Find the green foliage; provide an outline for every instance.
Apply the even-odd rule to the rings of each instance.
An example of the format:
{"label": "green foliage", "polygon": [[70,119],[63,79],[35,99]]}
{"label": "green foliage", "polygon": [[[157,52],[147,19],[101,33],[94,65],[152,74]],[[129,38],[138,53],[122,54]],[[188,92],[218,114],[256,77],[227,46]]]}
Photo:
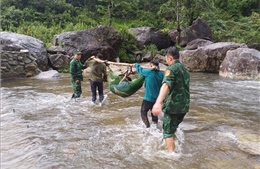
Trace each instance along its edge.
{"label": "green foliage", "polygon": [[120,59],[120,61],[129,62],[133,62],[135,61],[134,57],[134,53],[137,49],[137,41],[135,37],[126,29],[123,29],[119,30],[119,31],[122,38],[123,42],[117,54],[117,55]]}
{"label": "green foliage", "polygon": [[164,28],[160,30],[165,34],[168,34],[170,30],[169,28]]}
{"label": "green foliage", "polygon": [[143,54],[145,54],[149,52],[151,53],[152,57],[154,57],[158,52],[157,46],[154,44],[152,44],[147,46],[145,45],[143,50]]}
{"label": "green foliage", "polygon": [[17,33],[24,34],[34,37],[44,42],[47,48],[51,46],[52,39],[55,34],[62,31],[61,26],[60,24],[57,25],[52,27],[51,29],[45,26],[41,23],[40,22],[36,22],[32,23],[25,22],[17,29]]}
{"label": "green foliage", "polygon": [[19,26],[21,23],[23,16],[23,10],[22,12],[19,8],[18,10],[15,6],[9,6],[11,7],[4,8],[2,12],[3,13],[5,14],[0,16],[1,22],[1,29],[4,30],[15,31],[18,26],[19,28]]}
{"label": "green foliage", "polygon": [[231,18],[236,21],[243,16],[249,16],[254,12],[259,12],[260,5],[260,1],[258,0],[243,0],[239,1],[235,0],[216,0],[216,2],[215,3],[217,8],[221,10],[224,14],[228,14],[224,16],[228,17],[227,18],[231,19]]}
{"label": "green foliage", "polygon": [[260,16],[258,13],[254,13],[249,17],[242,17],[239,21],[229,20],[225,21],[223,20],[219,20],[218,23],[220,24],[214,24],[216,25],[212,27],[213,33],[213,38],[217,40],[218,41],[230,41],[240,43],[247,43],[245,44],[254,43],[260,43],[260,27],[259,29],[260,21]]}
{"label": "green foliage", "polygon": [[63,67],[58,69],[58,72],[61,73],[69,73],[70,71],[70,65],[67,65]]}
{"label": "green foliage", "polygon": [[121,62],[129,62],[130,60],[130,58],[128,54],[127,54],[125,49],[121,47],[117,53],[117,55],[119,58]]}
{"label": "green foliage", "polygon": [[[136,17],[136,12],[135,12],[138,8],[138,6],[136,2],[137,1],[119,1],[118,3],[114,3],[113,10],[113,16],[117,18],[121,18],[124,19],[128,18],[129,20],[129,18],[134,19],[132,18]],[[114,0],[113,2],[115,2]]]}
{"label": "green foliage", "polygon": [[165,33],[177,27],[176,18],[176,7],[177,1],[179,2],[180,23],[181,29],[187,28],[194,19],[200,18],[205,19],[211,28],[214,41],[231,41],[243,43],[259,43],[260,36],[259,35],[259,18],[260,0],[199,0],[195,1],[191,0],[128,0],[41,0],[1,0],[1,30],[15,32],[28,35],[34,37],[43,41],[47,47],[51,46],[53,36],[62,32],[78,30],[84,30],[108,23],[108,10],[109,4],[111,4],[112,26],[121,31],[124,41],[119,53],[126,60],[131,60],[134,51],[136,51],[136,40],[128,34],[126,30],[130,28],[148,26],[162,29]]}
{"label": "green foliage", "polygon": [[159,54],[163,56],[165,55],[166,49],[160,49],[162,50],[158,51],[158,55]]}
{"label": "green foliage", "polygon": [[167,1],[167,2],[161,5],[159,11],[156,13],[161,17],[159,18],[163,18],[169,22],[173,21],[171,20],[176,20],[176,8],[174,8],[172,7],[176,5],[176,3],[172,1]]}

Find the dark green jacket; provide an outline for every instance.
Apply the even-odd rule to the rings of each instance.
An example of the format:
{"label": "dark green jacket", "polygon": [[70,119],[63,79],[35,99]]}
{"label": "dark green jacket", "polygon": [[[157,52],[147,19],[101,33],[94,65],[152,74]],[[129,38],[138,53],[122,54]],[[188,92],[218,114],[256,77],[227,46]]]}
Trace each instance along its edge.
{"label": "dark green jacket", "polygon": [[189,85],[190,79],[190,74],[183,64],[181,64],[177,59],[172,65],[168,66],[165,72],[165,74],[164,79],[162,83],[166,83],[169,87],[170,90],[163,102],[163,112],[167,114],[177,114],[186,113],[189,111],[190,99]]}
{"label": "dark green jacket", "polygon": [[[89,78],[91,80],[95,82],[107,82],[107,72],[106,65],[103,63],[98,62],[94,61],[93,63],[92,61],[91,68]],[[89,66],[89,63],[86,64]]]}
{"label": "dark green jacket", "polygon": [[83,81],[81,80],[83,80],[82,69],[86,68],[84,67],[78,59],[73,58],[70,63],[70,67],[71,81],[75,81],[74,82],[77,80]]}

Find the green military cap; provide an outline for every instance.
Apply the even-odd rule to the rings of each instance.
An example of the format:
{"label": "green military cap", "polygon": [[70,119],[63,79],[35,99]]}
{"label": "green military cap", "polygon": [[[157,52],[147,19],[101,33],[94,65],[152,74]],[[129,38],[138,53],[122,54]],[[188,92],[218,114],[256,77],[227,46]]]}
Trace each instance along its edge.
{"label": "green military cap", "polygon": [[81,52],[81,51],[77,49],[78,50],[76,50],[72,53],[76,54],[79,54],[80,56]]}

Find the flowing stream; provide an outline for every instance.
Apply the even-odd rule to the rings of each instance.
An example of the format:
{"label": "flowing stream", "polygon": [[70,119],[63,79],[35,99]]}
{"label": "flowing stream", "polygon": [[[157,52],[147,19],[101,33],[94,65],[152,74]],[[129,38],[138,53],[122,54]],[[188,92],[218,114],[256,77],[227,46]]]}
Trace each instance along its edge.
{"label": "flowing stream", "polygon": [[82,85],[83,91],[81,101],[69,101],[72,91],[68,74],[61,74],[61,78],[51,79],[37,79],[33,78],[17,79],[7,79],[1,81],[1,169],[127,169],[256,169],[260,169],[260,125],[259,120],[260,110],[259,106],[260,92],[260,81],[247,81],[226,79],[214,74],[191,73],[191,103],[190,110],[177,132],[177,149],[175,153],[165,152],[165,143],[162,139],[162,133],[161,126],[152,125],[149,129],[145,128],[140,119],[140,110],[143,94],[143,88],[129,98],[122,98],[111,93],[106,86],[105,92],[108,96],[105,104],[101,107],[91,105],[91,95],[89,83],[85,80]]}

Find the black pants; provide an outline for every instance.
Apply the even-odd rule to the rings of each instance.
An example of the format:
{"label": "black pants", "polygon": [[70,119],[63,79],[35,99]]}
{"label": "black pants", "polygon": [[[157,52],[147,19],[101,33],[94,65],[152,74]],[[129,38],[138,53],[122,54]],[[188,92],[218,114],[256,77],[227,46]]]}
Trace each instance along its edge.
{"label": "black pants", "polygon": [[[141,116],[142,120],[148,129],[150,126],[150,124],[148,119],[147,114],[149,110],[152,110],[152,108],[155,102],[151,102],[144,100],[143,100],[141,108]],[[151,112],[152,120],[153,122],[157,123],[158,121],[158,117],[153,115]]]}
{"label": "black pants", "polygon": [[96,90],[98,89],[98,93],[100,102],[102,101],[104,97],[103,90],[103,82],[95,82],[91,80],[90,81],[92,96],[92,101],[95,102],[97,98],[97,96],[96,98],[97,94]]}

